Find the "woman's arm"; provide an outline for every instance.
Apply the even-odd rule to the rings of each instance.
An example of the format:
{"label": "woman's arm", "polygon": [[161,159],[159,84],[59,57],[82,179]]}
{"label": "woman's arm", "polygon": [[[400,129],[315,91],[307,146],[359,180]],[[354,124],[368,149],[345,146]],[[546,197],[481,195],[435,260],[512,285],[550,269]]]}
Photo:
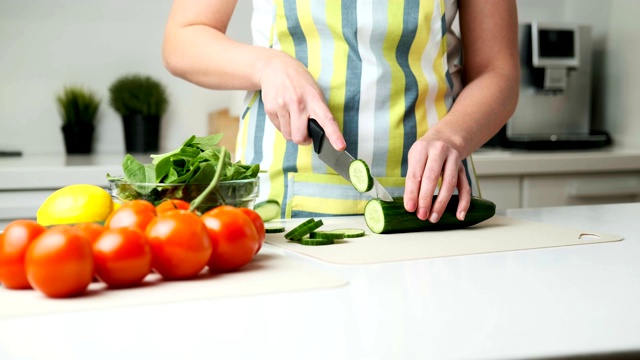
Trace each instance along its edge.
{"label": "woman's arm", "polygon": [[261,90],[266,113],[285,138],[299,144],[310,144],[306,125],[310,116],[321,124],[333,146],[340,150],[345,148],[344,139],[325,102],[322,93],[313,78],[302,64],[292,57],[277,50],[245,44],[233,40],[224,35],[238,0],[175,0],[166,27],[163,48],[163,59],[166,67],[172,74],[205,88],[222,89]]}
{"label": "woman's arm", "polygon": [[[481,146],[500,130],[514,112],[519,92],[519,62],[517,42],[517,14],[515,0],[459,0],[459,12],[464,61],[464,79],[465,85],[448,114],[412,146],[409,155],[409,165],[405,190],[405,208],[409,211],[417,210],[418,217],[437,222],[456,187],[460,195],[460,204],[457,211],[458,218],[462,219],[469,207],[470,188],[465,176],[461,161]],[[431,205],[433,194],[441,176],[442,180],[437,201]]]}

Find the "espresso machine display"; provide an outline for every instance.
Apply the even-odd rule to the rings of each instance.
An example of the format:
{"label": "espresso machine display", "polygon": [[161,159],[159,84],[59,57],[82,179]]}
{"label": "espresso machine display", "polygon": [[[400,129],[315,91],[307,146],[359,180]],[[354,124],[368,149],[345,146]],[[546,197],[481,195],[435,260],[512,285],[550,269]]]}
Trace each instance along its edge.
{"label": "espresso machine display", "polygon": [[541,150],[559,149],[593,148],[607,145],[611,142],[607,134],[591,130],[591,87],[592,67],[591,28],[585,25],[557,24],[533,22],[519,25],[519,43],[521,74],[520,94],[517,107],[513,116],[497,137],[492,140],[493,144],[505,147]]}

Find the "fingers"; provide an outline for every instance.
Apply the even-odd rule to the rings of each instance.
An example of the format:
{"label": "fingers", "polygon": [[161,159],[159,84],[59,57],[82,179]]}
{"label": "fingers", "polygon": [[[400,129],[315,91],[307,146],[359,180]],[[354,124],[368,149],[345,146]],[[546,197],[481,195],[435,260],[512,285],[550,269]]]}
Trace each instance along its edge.
{"label": "fingers", "polygon": [[444,163],[442,174],[442,180],[439,192],[438,193],[437,199],[433,205],[429,217],[429,221],[433,223],[437,223],[444,212],[449,201],[456,187],[459,176],[459,170],[461,166],[461,162],[454,159],[447,159]]}
{"label": "fingers", "polygon": [[[456,212],[457,219],[463,220],[469,207],[471,192],[464,167],[457,151],[442,141],[435,141],[429,142],[421,139],[414,144],[409,151],[408,164],[408,170],[405,182],[404,204],[407,211],[416,213],[417,217],[434,223],[439,221],[456,189],[458,190],[459,202]],[[435,202],[432,199],[440,181],[440,187]]]}
{"label": "fingers", "polygon": [[456,216],[458,220],[463,221],[465,217],[470,205],[471,193],[471,188],[466,176],[466,172],[463,166],[460,166],[459,170],[458,185],[458,190],[459,200],[458,207],[456,212]]}
{"label": "fingers", "polygon": [[300,145],[307,145],[311,143],[308,132],[308,118],[315,118],[322,127],[331,143],[337,150],[343,150],[346,146],[338,125],[335,121],[325,101],[322,93],[315,80],[308,71],[301,63],[287,55],[280,59],[281,61],[272,63],[270,68],[260,79],[262,100],[266,114],[274,125],[282,134],[285,139]]}
{"label": "fingers", "polygon": [[[335,149],[341,151],[346,148],[346,143],[343,135],[337,123],[330,112],[324,101],[321,100],[310,105],[304,105],[290,107],[284,102],[278,107],[267,112],[268,117],[274,125],[282,134],[285,139],[300,145],[308,145],[313,141],[309,138],[308,129],[308,120],[313,117],[324,130],[325,134]],[[306,110],[308,106],[315,108],[317,110],[309,111]]]}

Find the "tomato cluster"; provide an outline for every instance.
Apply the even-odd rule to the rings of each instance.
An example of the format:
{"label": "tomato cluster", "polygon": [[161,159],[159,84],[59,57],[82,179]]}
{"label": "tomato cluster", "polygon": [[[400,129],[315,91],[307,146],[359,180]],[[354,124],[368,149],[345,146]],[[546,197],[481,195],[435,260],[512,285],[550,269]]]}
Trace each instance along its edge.
{"label": "tomato cluster", "polygon": [[112,212],[103,225],[96,223],[86,223],[71,225],[58,225],[46,228],[31,220],[16,220],[9,224],[0,236],[0,282],[8,289],[35,289],[50,297],[69,297],[83,294],[92,281],[97,279],[112,288],[132,287],[141,283],[150,272],[156,272],[165,279],[178,280],[194,278],[207,268],[211,272],[224,272],[237,270],[251,261],[261,247],[265,237],[264,223],[258,214],[251,209],[219,206],[199,216],[189,210],[189,204],[180,200],[165,201],[157,206],[143,200],[128,201]]}

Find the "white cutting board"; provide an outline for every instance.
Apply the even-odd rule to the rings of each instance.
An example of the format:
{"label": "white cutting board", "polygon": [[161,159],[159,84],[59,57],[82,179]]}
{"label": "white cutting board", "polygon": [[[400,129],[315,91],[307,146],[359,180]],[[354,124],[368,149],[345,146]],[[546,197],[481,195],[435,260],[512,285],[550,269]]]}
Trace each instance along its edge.
{"label": "white cutting board", "polygon": [[60,299],[50,299],[35,290],[8,290],[0,285],[0,319],[13,317],[64,312],[72,312],[126,306],[131,306],[223,297],[340,287],[347,284],[346,280],[291,259],[273,250],[263,248],[250,263],[239,271],[222,274],[211,275],[205,272],[195,279],[180,281],[162,281],[159,275],[151,274],[146,278],[142,286],[126,289],[109,290],[103,283],[92,283],[84,295],[72,298]]}
{"label": "white cutting board", "polygon": [[[275,246],[337,264],[363,264],[477,254],[576,245],[584,245],[623,240],[622,236],[600,233],[594,233],[586,229],[576,229],[500,216],[495,217],[467,229],[440,231],[429,231],[395,234],[375,234],[370,231],[365,222],[363,216],[321,218],[325,224],[318,230],[325,230],[343,228],[358,228],[367,231],[364,237],[336,241],[335,245],[315,246],[306,246],[286,240],[283,233],[267,234],[266,242]],[[282,220],[287,232],[305,219]]]}

